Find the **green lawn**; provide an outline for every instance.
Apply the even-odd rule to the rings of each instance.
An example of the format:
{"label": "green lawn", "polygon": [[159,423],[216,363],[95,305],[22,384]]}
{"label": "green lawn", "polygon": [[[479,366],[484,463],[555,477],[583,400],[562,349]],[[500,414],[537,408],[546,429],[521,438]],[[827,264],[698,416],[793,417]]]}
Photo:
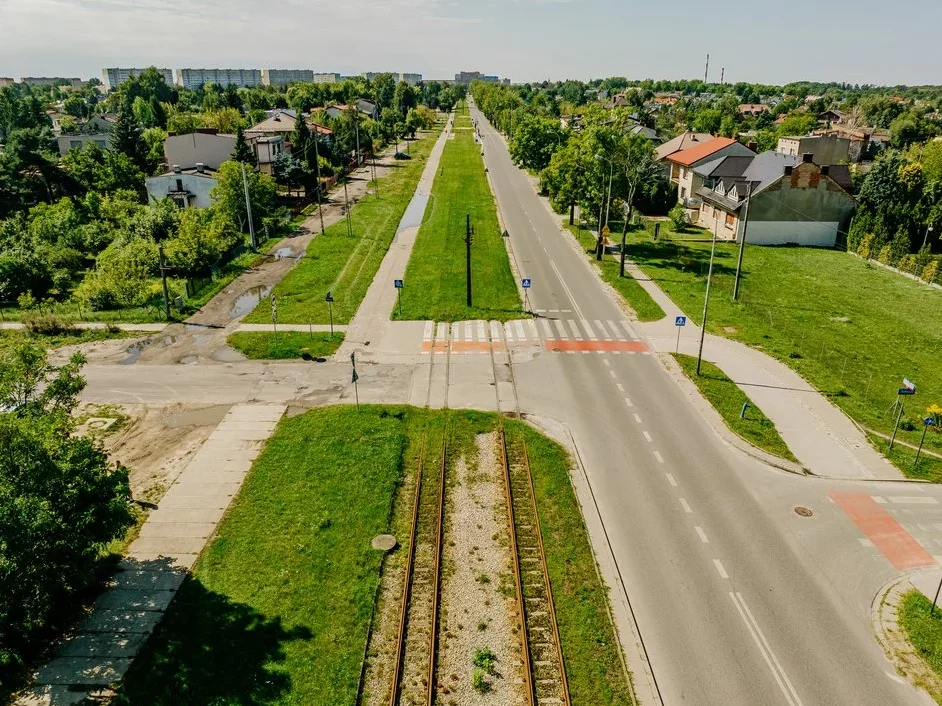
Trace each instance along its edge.
{"label": "green lawn", "polygon": [[[917,395],[906,399],[904,425],[899,438],[918,444],[921,428],[919,418],[931,403],[942,403],[942,376],[938,375],[938,353],[942,348],[942,291],[922,285],[842,252],[810,248],[746,246],[740,303],[733,303],[731,296],[738,249],[733,243],[719,243],[717,249],[707,330],[761,349],[792,367],[860,424],[890,434],[895,419],[891,409],[904,376],[917,383]],[[710,243],[653,242],[646,232],[629,234],[629,255],[696,323],[700,323],[709,257]],[[927,447],[942,451],[942,434],[934,430],[927,435]]]}
{"label": "green lawn", "polygon": [[248,359],[261,360],[293,359],[305,357],[326,357],[332,355],[343,341],[344,335],[341,331],[332,335],[328,332],[316,332],[312,334],[294,331],[279,331],[276,336],[273,332],[235,332],[226,339],[228,344],[245,355]]}
{"label": "green lawn", "polygon": [[[471,131],[457,131],[454,139],[446,141],[439,171],[436,175],[430,199],[405,273],[401,316],[398,307],[393,311],[393,319],[449,321],[484,319],[508,320],[523,317],[523,312],[498,222],[495,203],[487,181],[479,146],[475,142]],[[472,307],[466,306],[466,250],[465,239],[467,213],[475,232],[472,247]]]}
{"label": "green lawn", "polygon": [[[302,704],[309,706],[354,704],[365,643],[380,575],[381,555],[369,548],[371,537],[392,529],[402,537],[408,528],[392,527],[395,496],[405,473],[414,471],[425,432],[428,438],[427,456],[433,457],[447,419],[451,463],[462,454],[474,458],[476,434],[495,430],[499,416],[477,412],[448,412],[364,405],[320,408],[283,420],[254,466],[241,491],[157,630],[130,670],[115,702],[121,706],[187,704]],[[606,593],[595,574],[594,561],[568,474],[570,465],[565,450],[515,421],[508,425],[513,434],[526,433],[531,461],[575,706],[631,703],[606,607]],[[408,493],[397,502],[412,502]]]}
{"label": "green lawn", "polygon": [[568,225],[564,226],[574,235],[594,265],[599,271],[603,280],[617,290],[636,314],[639,320],[643,322],[659,320],[666,315],[661,308],[635,279],[628,274],[624,277],[620,277],[620,262],[613,259],[607,254],[601,262],[595,260],[596,236],[588,230],[577,225]]}
{"label": "green lawn", "polygon": [[[904,595],[898,607],[898,620],[901,627],[918,654],[922,657],[937,677],[942,678],[942,610],[937,606],[934,615],[930,615],[931,601],[920,592],[914,590]],[[937,703],[942,704],[942,691],[937,690],[934,684],[919,683],[918,685],[926,688]]]}
{"label": "green lawn", "polygon": [[[709,362],[702,361],[700,376],[696,374],[696,358],[685,354],[675,354],[674,356],[689,379],[694,382],[702,394],[720,414],[728,427],[749,443],[772,454],[797,463],[797,459],[792,454],[776,429],[774,425],[740,388],[717,367]],[[749,407],[744,419],[739,418],[743,403],[748,403]]]}
{"label": "green lawn", "polygon": [[[379,194],[371,193],[363,197],[351,210],[353,237],[348,236],[346,221],[342,220],[327,228],[325,233],[315,237],[308,246],[305,257],[275,286],[274,292],[278,299],[279,322],[300,324],[313,323],[325,324],[329,322],[329,312],[325,298],[328,291],[332,292],[334,322],[340,324],[348,323],[356,312],[392,241],[402,217],[412,197],[439,132],[435,130],[411,144],[411,160],[395,162],[393,173],[379,180]],[[270,304],[265,300],[245,318],[245,322],[262,323],[270,322]]]}

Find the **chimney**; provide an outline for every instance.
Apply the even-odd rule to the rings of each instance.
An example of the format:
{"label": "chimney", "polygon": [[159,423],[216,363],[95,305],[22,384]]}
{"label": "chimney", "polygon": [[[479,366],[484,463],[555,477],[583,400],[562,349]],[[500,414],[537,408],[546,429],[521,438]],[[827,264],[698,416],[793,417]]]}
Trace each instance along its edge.
{"label": "chimney", "polygon": [[804,163],[813,163],[813,157],[814,157],[813,153],[810,153],[806,152],[801,155],[803,164]]}
{"label": "chimney", "polygon": [[758,149],[758,143],[755,141],[749,141],[746,145],[748,149],[749,149],[755,153],[757,153]]}
{"label": "chimney", "polygon": [[197,162],[195,165],[197,172],[201,174],[206,172],[205,171],[205,164],[201,162]]}
{"label": "chimney", "polygon": [[829,173],[829,165],[824,165],[822,166],[821,167],[821,174],[824,175],[828,175]]}
{"label": "chimney", "polygon": [[182,173],[182,169],[180,165],[176,164],[174,164],[173,166],[172,164],[172,169],[173,173],[179,174]]}
{"label": "chimney", "polygon": [[791,176],[793,170],[793,166],[785,166],[784,169],[784,176]]}

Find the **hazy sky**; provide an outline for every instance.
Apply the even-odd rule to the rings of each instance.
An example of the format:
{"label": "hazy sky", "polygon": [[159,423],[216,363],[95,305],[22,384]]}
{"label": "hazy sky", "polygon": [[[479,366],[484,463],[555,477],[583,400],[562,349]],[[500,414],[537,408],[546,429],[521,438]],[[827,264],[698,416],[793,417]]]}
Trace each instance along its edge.
{"label": "hazy sky", "polygon": [[0,0],[0,76],[42,75],[100,77],[103,66],[302,68],[351,74],[369,70],[415,71],[429,78],[448,78],[461,69],[498,74],[518,81],[622,75],[631,78],[702,78],[706,53],[711,53],[710,77],[717,81],[724,66],[727,80],[781,83],[803,79],[888,84],[942,83],[942,47],[937,40],[942,18],[941,0],[808,0],[733,2],[726,0],[675,0],[668,2],[637,0]]}

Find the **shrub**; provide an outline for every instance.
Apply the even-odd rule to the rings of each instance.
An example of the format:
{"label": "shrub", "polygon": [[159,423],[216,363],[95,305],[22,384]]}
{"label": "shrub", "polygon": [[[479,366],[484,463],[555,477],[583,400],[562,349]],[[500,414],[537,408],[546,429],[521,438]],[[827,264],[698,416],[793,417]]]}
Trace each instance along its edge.
{"label": "shrub", "polygon": [[689,218],[686,209],[680,204],[678,204],[669,211],[668,218],[674,231],[677,232],[684,232],[689,222]]}
{"label": "shrub", "polygon": [[474,655],[473,662],[474,666],[489,674],[495,674],[496,657],[495,653],[489,648],[483,648],[476,651]]}
{"label": "shrub", "polygon": [[891,265],[891,258],[892,254],[890,245],[884,245],[881,249],[877,257],[878,262],[887,265]]}
{"label": "shrub", "polygon": [[862,257],[869,259],[871,255],[871,248],[873,243],[874,237],[873,235],[868,233],[861,237],[857,249],[857,254]]}
{"label": "shrub", "polygon": [[48,315],[30,316],[24,318],[23,322],[26,330],[35,335],[41,335],[52,336],[70,332],[75,329],[73,324],[55,315]]}
{"label": "shrub", "polygon": [[926,282],[933,282],[938,274],[939,269],[939,260],[934,260],[926,265],[923,269],[920,276]]}
{"label": "shrub", "polygon": [[907,254],[898,262],[897,267],[901,270],[908,273],[915,273],[917,266],[916,257],[911,254]]}
{"label": "shrub", "polygon": [[491,684],[486,678],[485,672],[478,668],[474,668],[472,676],[472,686],[478,693],[483,694],[488,693],[491,689]]}

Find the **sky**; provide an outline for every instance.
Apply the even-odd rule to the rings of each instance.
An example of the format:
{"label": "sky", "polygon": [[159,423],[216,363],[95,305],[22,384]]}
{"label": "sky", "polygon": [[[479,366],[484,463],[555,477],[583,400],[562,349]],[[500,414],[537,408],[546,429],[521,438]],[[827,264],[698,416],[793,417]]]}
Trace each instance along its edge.
{"label": "sky", "polygon": [[722,66],[727,82],[746,81],[780,85],[797,79],[892,85],[942,83],[942,52],[936,36],[942,21],[942,3],[937,0],[845,0],[753,0],[752,4],[715,0],[675,0],[669,3],[646,0],[261,0],[0,0],[0,76],[59,76],[100,77],[102,67],[301,68],[352,75],[367,71],[419,72],[427,79],[450,78],[460,70],[497,74],[515,82],[612,77],[676,79],[703,77],[706,54],[711,54],[709,79],[718,80]]}

